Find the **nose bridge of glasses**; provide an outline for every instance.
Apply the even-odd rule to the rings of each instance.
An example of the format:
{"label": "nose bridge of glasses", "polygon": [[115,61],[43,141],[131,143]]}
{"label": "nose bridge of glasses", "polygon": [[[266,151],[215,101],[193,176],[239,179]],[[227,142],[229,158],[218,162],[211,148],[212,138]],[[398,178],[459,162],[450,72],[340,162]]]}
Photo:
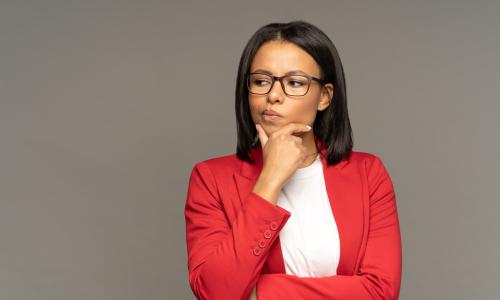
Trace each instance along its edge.
{"label": "nose bridge of glasses", "polygon": [[274,88],[275,84],[278,83],[279,88],[283,93],[287,94],[285,90],[285,83],[282,81],[288,76],[284,75],[286,76],[280,76],[282,77],[276,76],[271,76],[273,79],[272,84],[271,84],[268,92],[271,92]]}

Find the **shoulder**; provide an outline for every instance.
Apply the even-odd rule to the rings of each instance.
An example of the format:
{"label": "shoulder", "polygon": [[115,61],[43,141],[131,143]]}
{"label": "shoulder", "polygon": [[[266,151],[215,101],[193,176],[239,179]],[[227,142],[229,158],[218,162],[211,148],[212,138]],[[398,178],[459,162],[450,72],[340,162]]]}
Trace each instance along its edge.
{"label": "shoulder", "polygon": [[362,168],[366,171],[369,176],[374,174],[387,173],[387,170],[383,161],[380,155],[371,152],[359,151],[352,151],[350,157],[348,158],[350,167],[358,168]]}
{"label": "shoulder", "polygon": [[347,159],[351,165],[352,164],[358,165],[361,164],[368,164],[368,165],[381,162],[382,160],[378,155],[370,152],[360,151],[352,151],[350,155]]}
{"label": "shoulder", "polygon": [[358,151],[353,151],[351,155],[356,159],[358,160],[371,161],[377,160],[381,160],[381,156],[377,154],[372,152]]}
{"label": "shoulder", "polygon": [[189,193],[195,193],[200,192],[204,193],[209,192],[214,198],[218,198],[219,189],[221,185],[232,183],[232,178],[234,170],[238,169],[241,163],[238,160],[236,154],[228,154],[219,156],[212,157],[199,161],[195,162],[192,168],[189,179]]}
{"label": "shoulder", "polygon": [[236,152],[231,154],[226,154],[207,158],[194,163],[193,171],[197,171],[203,173],[211,173],[212,176],[226,174],[230,175],[241,167],[241,160],[236,156]]}
{"label": "shoulder", "polygon": [[392,181],[391,176],[385,164],[380,156],[376,154],[368,152],[360,151],[352,151],[350,158],[350,163],[349,163],[352,172],[356,172],[365,176],[368,184],[368,189],[372,192],[376,190],[390,192],[392,192],[394,189]]}

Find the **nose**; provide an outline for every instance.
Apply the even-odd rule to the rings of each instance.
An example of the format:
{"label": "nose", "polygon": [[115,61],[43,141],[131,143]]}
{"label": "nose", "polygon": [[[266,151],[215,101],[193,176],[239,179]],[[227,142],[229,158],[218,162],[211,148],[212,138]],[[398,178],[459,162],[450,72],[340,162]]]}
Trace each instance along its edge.
{"label": "nose", "polygon": [[283,101],[286,94],[284,92],[282,88],[281,84],[279,80],[275,80],[275,81],[268,94],[268,97],[269,101],[274,102],[278,101],[282,102]]}

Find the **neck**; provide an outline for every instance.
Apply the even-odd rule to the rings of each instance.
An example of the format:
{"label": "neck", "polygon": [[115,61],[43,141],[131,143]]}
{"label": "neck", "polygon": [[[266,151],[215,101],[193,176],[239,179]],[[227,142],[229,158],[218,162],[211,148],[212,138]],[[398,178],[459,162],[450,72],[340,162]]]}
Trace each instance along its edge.
{"label": "neck", "polygon": [[316,157],[319,150],[317,149],[314,137],[314,134],[312,130],[311,131],[299,134],[303,141],[303,144],[306,148],[306,152],[308,155],[304,162],[299,167],[299,168],[303,168],[308,166],[312,164],[314,161]]}

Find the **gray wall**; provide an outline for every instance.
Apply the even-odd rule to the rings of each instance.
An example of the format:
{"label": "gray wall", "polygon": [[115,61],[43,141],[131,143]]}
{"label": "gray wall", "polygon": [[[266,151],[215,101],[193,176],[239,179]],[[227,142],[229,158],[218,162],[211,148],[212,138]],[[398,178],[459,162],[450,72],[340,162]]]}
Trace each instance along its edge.
{"label": "gray wall", "polygon": [[189,174],[195,162],[235,151],[234,86],[239,55],[251,34],[265,23],[299,19],[310,21],[324,30],[338,47],[346,71],[349,109],[355,136],[355,150],[379,154],[389,170],[396,189],[403,241],[403,279],[400,299],[495,299],[500,279],[498,205],[500,177],[498,127],[499,103],[500,3],[462,1],[343,1],[219,2],[118,1],[0,1],[0,299],[45,300],[74,299],[194,299],[188,285],[183,210]]}

